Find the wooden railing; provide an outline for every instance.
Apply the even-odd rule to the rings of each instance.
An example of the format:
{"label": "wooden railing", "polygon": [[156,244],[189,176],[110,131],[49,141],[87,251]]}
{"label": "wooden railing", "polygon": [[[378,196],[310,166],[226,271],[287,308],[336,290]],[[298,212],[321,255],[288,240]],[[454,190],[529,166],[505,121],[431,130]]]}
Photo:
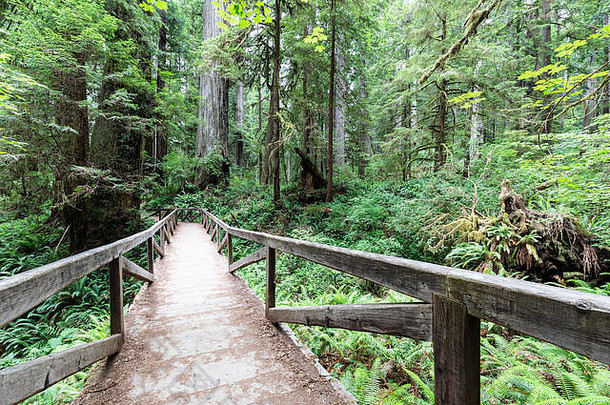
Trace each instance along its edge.
{"label": "wooden railing", "polygon": [[[105,246],[99,247],[5,279],[0,281],[0,327],[26,313],[75,281],[104,266],[109,264],[110,337],[90,343],[75,346],[66,350],[0,370],[0,405],[18,403],[98,361],[119,352],[125,338],[125,331],[123,319],[123,273],[147,282],[154,281],[154,266],[155,252],[164,257],[165,242],[169,243],[178,221],[177,211],[173,210],[149,229]],[[147,242],[148,271],[122,256],[143,242]],[[160,243],[154,237],[159,231]]]}
{"label": "wooden railing", "polygon": [[[484,319],[510,328],[520,333],[538,338],[604,363],[610,364],[610,297],[495,276],[428,263],[331,246],[232,227],[205,210],[197,215],[215,242],[220,253],[226,246],[230,273],[266,258],[266,316],[270,321],[322,326],[405,336],[433,342],[435,365],[435,404],[450,405],[480,404],[480,320]],[[281,251],[378,284],[423,301],[423,303],[350,305],[295,307],[276,307],[276,251]],[[252,254],[234,263],[232,240],[233,236],[265,246]]]}
{"label": "wooden railing", "polygon": [[[215,242],[219,253],[226,249],[230,273],[254,263],[266,259],[266,295],[265,315],[271,321],[324,326],[410,337],[433,342],[435,363],[435,403],[446,405],[467,405],[480,403],[480,319],[489,320],[524,334],[536,337],[610,365],[610,298],[587,293],[494,276],[427,263],[331,246],[232,227],[203,209],[170,209],[157,212],[165,217],[147,230],[121,240],[0,281],[0,326],[16,319],[71,283],[109,263],[110,291],[111,336],[96,342],[81,345],[0,371],[0,404],[15,404],[97,361],[117,353],[124,342],[122,279],[123,272],[145,281],[153,281],[154,252],[164,256],[165,242],[169,242],[178,221],[201,222]],[[296,307],[276,307],[276,251],[281,251],[378,284],[419,299],[422,303],[343,305]],[[233,236],[263,245],[262,249],[237,261],[233,260]],[[143,242],[147,242],[148,270],[143,269],[122,256]],[[155,241],[156,231],[160,233],[160,244]]]}

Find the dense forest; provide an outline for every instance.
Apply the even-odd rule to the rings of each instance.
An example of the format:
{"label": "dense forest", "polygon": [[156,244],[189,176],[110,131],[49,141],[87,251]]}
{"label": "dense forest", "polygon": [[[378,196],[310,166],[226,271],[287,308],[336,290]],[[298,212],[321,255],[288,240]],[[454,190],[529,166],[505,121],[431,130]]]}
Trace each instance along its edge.
{"label": "dense forest", "polygon": [[[233,225],[312,241],[610,295],[610,3],[603,0],[251,0],[0,0],[0,278],[5,278],[76,253],[125,237],[155,222],[150,213],[165,207],[203,207]],[[610,367],[484,321],[481,332],[482,404],[610,404]],[[404,338],[297,325],[297,335],[362,404],[428,404],[433,402],[432,344]],[[98,270],[0,330],[0,369],[108,335],[108,275]],[[278,258],[278,303],[306,305],[406,301],[408,297],[295,258]],[[33,404],[70,403],[82,389],[87,376],[83,371],[25,402]],[[262,263],[239,273],[260,296],[266,288]],[[131,280],[126,287],[126,303],[138,292],[141,283]],[[244,257],[252,247],[235,242],[236,256]],[[136,262],[146,262],[145,250],[129,256]]]}

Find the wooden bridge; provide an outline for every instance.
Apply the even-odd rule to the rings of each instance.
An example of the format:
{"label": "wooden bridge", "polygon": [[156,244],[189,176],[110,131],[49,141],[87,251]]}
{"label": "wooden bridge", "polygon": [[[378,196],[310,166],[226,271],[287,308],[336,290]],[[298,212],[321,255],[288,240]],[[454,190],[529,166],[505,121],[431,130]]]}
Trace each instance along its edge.
{"label": "wooden bridge", "polygon": [[[480,319],[492,321],[610,365],[610,298],[601,296],[399,258],[335,247],[231,227],[204,209],[174,209],[149,229],[124,239],[0,281],[0,326],[20,317],[58,291],[103,266],[109,266],[111,327],[110,337],[0,370],[0,405],[15,404],[98,361],[111,357],[100,369],[94,384],[78,399],[78,404],[169,404],[348,404],[350,399],[331,386],[331,380],[319,372],[301,352],[295,350],[278,323],[285,322],[405,336],[433,342],[435,363],[435,404],[464,405],[480,403]],[[417,298],[422,303],[347,305],[303,307],[275,307],[275,275],[277,251],[291,254]],[[266,299],[263,307],[232,273],[241,268],[266,259]],[[143,288],[124,321],[122,285],[123,273],[151,283]],[[263,246],[260,250],[235,262],[233,258],[233,238],[241,238]],[[143,269],[123,256],[141,243],[147,243],[148,269]],[[163,259],[155,262],[155,253]]]}

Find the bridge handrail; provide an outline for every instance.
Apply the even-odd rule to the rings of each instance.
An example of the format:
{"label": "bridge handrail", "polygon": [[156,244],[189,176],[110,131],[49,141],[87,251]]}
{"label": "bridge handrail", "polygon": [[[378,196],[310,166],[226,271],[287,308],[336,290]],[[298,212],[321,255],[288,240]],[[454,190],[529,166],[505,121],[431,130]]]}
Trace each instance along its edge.
{"label": "bridge handrail", "polygon": [[[28,271],[0,280],[0,327],[26,313],[72,283],[109,263],[110,299],[110,337],[93,342],[79,345],[56,353],[0,370],[0,405],[15,404],[41,391],[90,365],[119,351],[124,341],[125,332],[123,321],[123,291],[122,276],[123,272],[144,281],[154,281],[154,251],[163,257],[165,241],[169,243],[177,222],[177,211],[173,210],[148,229],[107,245],[92,249]],[[148,271],[122,256],[143,242],[147,242]],[[155,236],[159,231],[160,243],[156,243]]]}
{"label": "bridge handrail", "polygon": [[[480,387],[480,320],[484,319],[510,328],[518,332],[538,338],[606,364],[610,364],[610,297],[521,280],[496,276],[424,262],[327,245],[233,227],[202,208],[202,222],[215,238],[220,252],[227,245],[230,272],[266,258],[266,316],[270,321],[317,325],[401,335],[433,341],[435,357],[435,395],[439,404],[478,404]],[[378,284],[428,303],[383,310],[376,304],[357,306],[286,307],[275,308],[275,262],[276,250],[281,251]],[[232,236],[265,245],[265,254],[261,250],[234,263],[232,248]]]}

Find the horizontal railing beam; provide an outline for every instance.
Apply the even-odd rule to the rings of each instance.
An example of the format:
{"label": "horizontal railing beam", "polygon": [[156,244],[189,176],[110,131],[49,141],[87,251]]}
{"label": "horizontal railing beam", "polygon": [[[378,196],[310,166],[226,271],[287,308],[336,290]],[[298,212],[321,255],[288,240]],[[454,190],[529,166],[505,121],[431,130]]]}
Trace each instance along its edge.
{"label": "horizontal railing beam", "polygon": [[81,345],[31,361],[0,370],[0,400],[2,404],[11,405],[16,404],[31,396],[44,390],[54,384],[96,362],[116,353],[120,350],[123,340],[122,335],[114,335],[101,340]]}
{"label": "horizontal railing beam", "polygon": [[274,322],[281,322],[299,324],[310,326],[319,326],[408,337],[420,340],[431,341],[432,337],[432,304],[407,303],[405,304],[363,304],[293,307],[277,307],[269,309],[269,321]]}
{"label": "horizontal railing beam", "polygon": [[331,246],[231,227],[206,212],[217,224],[233,236],[252,241],[381,285],[429,303],[434,295],[451,299],[466,307],[469,315],[505,326],[520,332],[549,342],[610,365],[610,298],[589,293],[539,284],[531,282],[495,276],[418,261]]}
{"label": "horizontal railing beam", "polygon": [[0,281],[0,327],[24,314],[44,301],[51,296],[74,282],[98,269],[144,242],[162,227],[175,213],[175,211],[148,229],[139,233],[110,244],[86,251],[49,264],[10,277]]}

